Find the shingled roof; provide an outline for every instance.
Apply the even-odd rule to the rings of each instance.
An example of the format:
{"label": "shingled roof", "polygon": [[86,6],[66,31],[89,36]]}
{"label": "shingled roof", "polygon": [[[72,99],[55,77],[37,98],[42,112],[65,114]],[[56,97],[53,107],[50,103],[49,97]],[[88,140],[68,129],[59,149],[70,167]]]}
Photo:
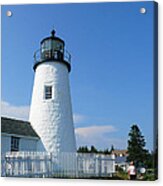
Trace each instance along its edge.
{"label": "shingled roof", "polygon": [[10,134],[20,135],[30,137],[35,137],[39,138],[39,137],[32,127],[30,123],[31,122],[25,121],[14,119],[3,117],[1,117],[1,133],[5,133]]}

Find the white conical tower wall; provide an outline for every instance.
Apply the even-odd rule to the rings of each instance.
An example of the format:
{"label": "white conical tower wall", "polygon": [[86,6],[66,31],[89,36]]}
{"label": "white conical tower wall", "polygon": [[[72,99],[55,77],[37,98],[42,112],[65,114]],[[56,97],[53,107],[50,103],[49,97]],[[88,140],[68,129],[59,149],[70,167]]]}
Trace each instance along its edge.
{"label": "white conical tower wall", "polygon": [[[58,152],[76,152],[76,144],[74,130],[73,122],[71,101],[69,83],[68,70],[67,66],[63,63],[59,62],[55,62],[49,61],[50,62],[45,62],[38,65],[35,71],[35,77],[33,89],[32,101],[30,111],[30,115],[29,119],[34,129],[41,138],[40,142],[38,145],[38,151],[46,151],[55,153]],[[52,86],[52,99],[45,99],[45,86]]]}

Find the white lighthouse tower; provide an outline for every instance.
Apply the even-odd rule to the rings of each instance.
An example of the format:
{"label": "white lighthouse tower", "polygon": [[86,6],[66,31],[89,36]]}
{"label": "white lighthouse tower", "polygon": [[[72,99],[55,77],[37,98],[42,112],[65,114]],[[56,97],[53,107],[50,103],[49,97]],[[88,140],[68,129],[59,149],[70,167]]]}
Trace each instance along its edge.
{"label": "white lighthouse tower", "polygon": [[69,73],[71,69],[71,57],[69,53],[65,51],[65,44],[63,40],[55,36],[55,32],[54,29],[51,33],[51,36],[43,39],[40,44],[40,49],[36,52],[34,56],[35,60],[34,66],[35,76],[33,88],[33,92],[29,119],[34,129],[40,137],[40,142],[38,146],[38,151],[45,151],[54,153],[61,152],[76,152],[76,144],[75,139],[73,122],[71,101],[69,83]]}

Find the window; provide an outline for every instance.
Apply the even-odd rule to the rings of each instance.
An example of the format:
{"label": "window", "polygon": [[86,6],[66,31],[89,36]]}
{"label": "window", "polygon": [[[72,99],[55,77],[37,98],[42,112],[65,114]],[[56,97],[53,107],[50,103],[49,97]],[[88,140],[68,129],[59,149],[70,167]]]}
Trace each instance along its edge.
{"label": "window", "polygon": [[42,44],[42,48],[41,46],[42,52],[49,50],[51,50],[51,40],[49,39],[50,40],[45,40]]}
{"label": "window", "polygon": [[51,99],[52,97],[52,86],[45,86],[45,94],[44,98],[47,99]]}
{"label": "window", "polygon": [[11,140],[11,151],[19,151],[19,142],[20,138],[16,137],[13,137],[12,135]]}
{"label": "window", "polygon": [[63,47],[64,49],[63,43],[59,41],[53,40],[52,43],[52,49],[58,51],[62,52],[63,54]]}

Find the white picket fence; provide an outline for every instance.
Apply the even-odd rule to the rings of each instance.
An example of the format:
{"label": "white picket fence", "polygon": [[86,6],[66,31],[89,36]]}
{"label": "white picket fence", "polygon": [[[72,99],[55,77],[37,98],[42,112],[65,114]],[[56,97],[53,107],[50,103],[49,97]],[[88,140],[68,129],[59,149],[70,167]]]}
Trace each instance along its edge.
{"label": "white picket fence", "polygon": [[6,177],[33,177],[64,178],[79,178],[110,177],[115,171],[115,160],[113,156],[109,155],[86,153],[61,153],[55,154],[44,152],[9,152],[1,156],[1,176]]}

